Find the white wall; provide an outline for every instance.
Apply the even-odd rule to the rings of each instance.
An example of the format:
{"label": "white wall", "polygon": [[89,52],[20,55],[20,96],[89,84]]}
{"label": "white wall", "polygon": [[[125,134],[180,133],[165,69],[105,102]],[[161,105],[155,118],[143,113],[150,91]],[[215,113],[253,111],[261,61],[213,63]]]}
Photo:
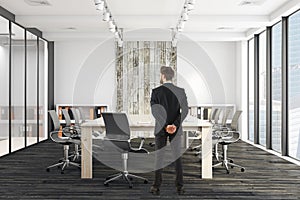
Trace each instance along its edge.
{"label": "white wall", "polygon": [[[75,103],[79,104],[102,103],[107,104],[114,110],[115,90],[115,68],[114,57],[115,59],[114,45],[112,40],[105,41],[95,40],[79,40],[77,41],[61,41],[55,42],[55,104],[62,103]],[[178,85],[186,89],[190,105],[209,103],[222,103],[235,104],[237,100],[236,95],[236,49],[237,47],[235,42],[203,42],[197,43],[188,41],[178,43]]]}
{"label": "white wall", "polygon": [[243,111],[241,117],[240,116],[239,126],[240,124],[239,130],[241,131],[243,140],[247,140],[248,132],[248,80],[247,82],[248,78],[247,72],[248,74],[247,57],[247,41],[236,42],[237,55],[236,56],[236,80],[235,78],[236,86],[236,99],[237,109],[239,109]]}
{"label": "white wall", "polygon": [[[111,104],[111,96],[109,95],[114,84],[114,74],[109,71],[107,72],[108,65],[114,58],[114,45],[111,41],[91,40],[81,40],[77,41],[63,41],[55,42],[55,104],[67,103],[84,104],[102,103],[107,104]],[[102,77],[102,73],[105,73],[104,82],[99,81],[99,78]],[[101,90],[101,95],[97,90],[95,89]],[[96,92],[99,96],[95,97]]]}

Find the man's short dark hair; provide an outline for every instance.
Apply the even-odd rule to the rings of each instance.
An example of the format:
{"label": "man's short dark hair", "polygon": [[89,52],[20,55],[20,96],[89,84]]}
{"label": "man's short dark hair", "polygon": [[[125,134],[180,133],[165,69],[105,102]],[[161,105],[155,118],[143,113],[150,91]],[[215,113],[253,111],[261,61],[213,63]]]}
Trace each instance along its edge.
{"label": "man's short dark hair", "polygon": [[174,75],[174,70],[170,67],[166,66],[162,66],[160,70],[160,73],[164,75],[167,81],[169,81],[173,79]]}

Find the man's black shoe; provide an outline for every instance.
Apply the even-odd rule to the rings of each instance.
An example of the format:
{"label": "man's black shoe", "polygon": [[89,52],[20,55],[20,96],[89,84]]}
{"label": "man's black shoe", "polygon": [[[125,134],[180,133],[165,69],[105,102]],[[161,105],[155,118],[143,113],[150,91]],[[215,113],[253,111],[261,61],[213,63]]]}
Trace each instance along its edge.
{"label": "man's black shoe", "polygon": [[160,192],[159,188],[152,186],[151,185],[150,192],[151,193],[154,195],[159,195],[160,193]]}
{"label": "man's black shoe", "polygon": [[177,187],[177,194],[179,195],[183,195],[185,192],[185,190],[183,186],[181,187]]}

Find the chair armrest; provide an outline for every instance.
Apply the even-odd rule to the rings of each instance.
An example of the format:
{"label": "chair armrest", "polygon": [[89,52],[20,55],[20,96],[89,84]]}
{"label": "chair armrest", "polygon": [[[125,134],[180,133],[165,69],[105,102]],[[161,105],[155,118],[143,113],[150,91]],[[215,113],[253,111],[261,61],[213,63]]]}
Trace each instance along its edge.
{"label": "chair armrest", "polygon": [[141,139],[141,141],[138,149],[142,149],[143,145],[144,145],[145,139],[144,137],[139,138]]}
{"label": "chair armrest", "polygon": [[51,132],[50,133],[50,137],[52,141],[57,142],[65,142],[71,138],[67,136],[62,136],[61,138],[58,134],[63,132],[61,131],[53,131]]}
{"label": "chair armrest", "polygon": [[139,137],[130,138],[130,142],[132,139],[137,139],[135,138],[140,139],[140,143],[138,148],[133,148],[139,150],[140,148],[141,150],[145,142],[145,138],[143,137],[137,136]]}
{"label": "chair armrest", "polygon": [[62,130],[64,134],[69,136],[72,137],[76,137],[80,136],[80,129],[77,129],[73,127],[64,127]]}
{"label": "chair armrest", "polygon": [[216,131],[218,135],[219,133],[220,139],[220,140],[224,141],[227,142],[225,141],[231,142],[235,142],[239,140],[240,138],[240,132],[238,131],[234,131],[228,130],[230,131]]}

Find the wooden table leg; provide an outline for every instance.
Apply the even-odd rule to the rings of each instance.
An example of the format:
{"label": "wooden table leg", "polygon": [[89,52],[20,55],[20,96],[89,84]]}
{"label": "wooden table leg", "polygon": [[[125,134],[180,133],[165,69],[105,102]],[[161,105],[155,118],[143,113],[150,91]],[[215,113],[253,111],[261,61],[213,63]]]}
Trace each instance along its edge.
{"label": "wooden table leg", "polygon": [[93,170],[92,163],[92,128],[88,127],[81,127],[81,178],[84,179],[91,179],[93,175],[92,174],[92,168]]}
{"label": "wooden table leg", "polygon": [[202,179],[212,179],[212,139],[211,128],[209,127],[203,127],[202,130]]}

